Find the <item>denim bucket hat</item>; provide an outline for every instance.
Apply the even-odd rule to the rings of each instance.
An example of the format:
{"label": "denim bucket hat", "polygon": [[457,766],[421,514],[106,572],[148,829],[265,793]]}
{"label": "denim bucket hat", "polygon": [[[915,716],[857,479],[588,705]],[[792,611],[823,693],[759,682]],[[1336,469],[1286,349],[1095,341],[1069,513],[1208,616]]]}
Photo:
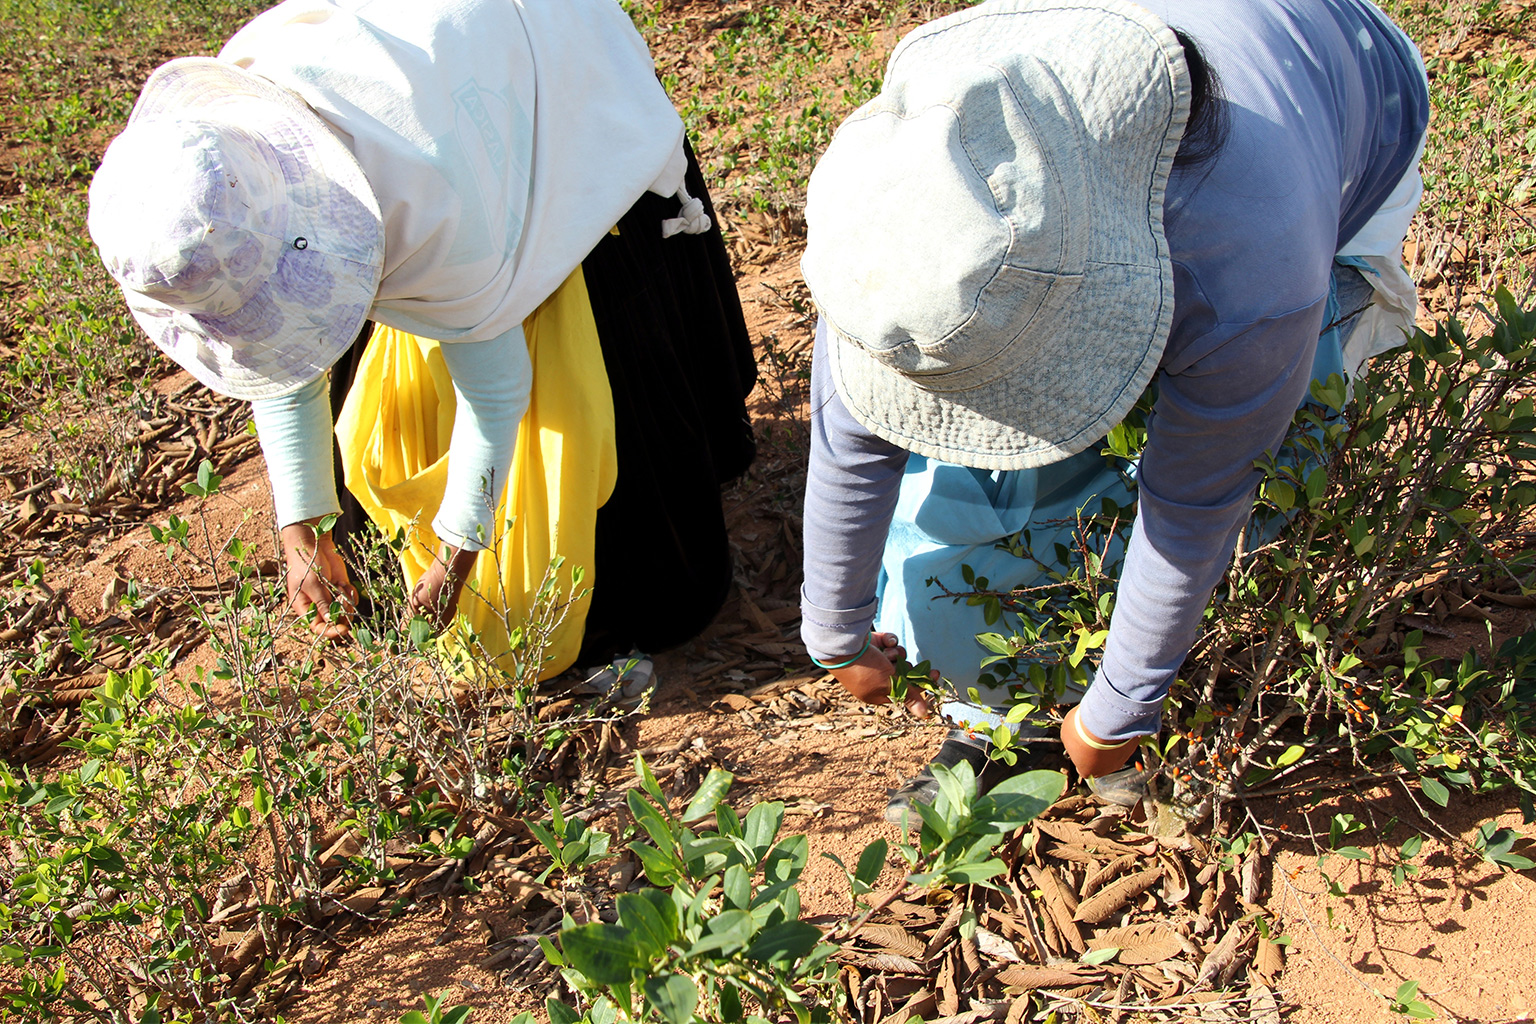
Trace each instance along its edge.
{"label": "denim bucket hat", "polygon": [[110,145],[90,186],[88,230],[138,322],[160,348],[202,383],[223,394],[249,400],[283,396],[322,375],[353,342],[377,294],[383,266],[384,234],[380,208],[365,175],[348,148],[298,96],[232,63],[208,58],[181,58],[161,66],[149,78],[124,130]]}
{"label": "denim bucket hat", "polygon": [[801,269],[829,333],[832,377],[851,414],[875,434],[915,453],[978,469],[1030,469],[1068,457],[1098,440],[1129,411],[1158,366],[1172,322],[1173,269],[1163,228],[1164,191],[1188,116],[1190,86],[1182,48],[1171,28],[1146,10],[1120,0],[995,0],[915,29],[893,52],[880,94],[843,122],[810,179],[807,203],[808,242]]}

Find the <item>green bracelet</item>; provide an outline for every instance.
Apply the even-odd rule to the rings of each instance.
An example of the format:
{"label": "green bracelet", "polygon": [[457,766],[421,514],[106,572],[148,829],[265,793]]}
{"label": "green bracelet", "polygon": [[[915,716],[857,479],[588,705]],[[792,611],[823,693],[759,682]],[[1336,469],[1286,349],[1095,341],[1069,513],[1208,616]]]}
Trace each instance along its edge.
{"label": "green bracelet", "polygon": [[867,636],[864,644],[854,656],[844,661],[834,664],[826,664],[813,655],[809,658],[816,666],[829,671],[845,668],[857,662],[870,649],[870,641]]}

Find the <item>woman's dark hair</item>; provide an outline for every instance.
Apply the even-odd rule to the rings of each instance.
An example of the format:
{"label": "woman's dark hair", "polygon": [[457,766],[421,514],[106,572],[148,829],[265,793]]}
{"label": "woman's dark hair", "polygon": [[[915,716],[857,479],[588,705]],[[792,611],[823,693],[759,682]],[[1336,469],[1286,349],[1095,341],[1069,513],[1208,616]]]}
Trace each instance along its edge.
{"label": "woman's dark hair", "polygon": [[1223,148],[1227,135],[1226,112],[1217,75],[1204,58],[1195,42],[1182,30],[1174,28],[1174,32],[1183,49],[1191,82],[1190,115],[1174,163],[1175,167],[1195,166],[1211,159]]}

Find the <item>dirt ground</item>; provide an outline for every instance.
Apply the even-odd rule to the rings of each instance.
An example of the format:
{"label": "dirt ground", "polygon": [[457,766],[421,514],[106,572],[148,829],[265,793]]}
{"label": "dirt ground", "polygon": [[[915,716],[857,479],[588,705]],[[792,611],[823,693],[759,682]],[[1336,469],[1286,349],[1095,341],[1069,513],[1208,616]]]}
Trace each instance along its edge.
{"label": "dirt ground", "polygon": [[[751,402],[762,448],[759,462],[723,495],[737,561],[737,591],[705,636],[656,659],[660,686],[654,707],[625,734],[631,749],[678,754],[734,772],[731,802],[742,811],[761,798],[787,802],[786,830],[808,833],[812,855],[800,889],[808,918],[847,911],[847,889],[841,870],[821,853],[852,860],[875,837],[897,838],[881,814],[888,791],[919,770],[942,736],[943,726],[855,704],[810,665],[798,643],[799,507],[804,485],[804,380],[812,331],[797,265],[803,241],[784,214],[753,214],[732,223],[732,256],[763,379]],[[1277,986],[1282,1019],[1310,1024],[1362,1024],[1401,1019],[1388,1000],[1405,978],[1420,981],[1420,998],[1447,1021],[1510,1022],[1536,1020],[1536,872],[1504,871],[1477,858],[1470,845],[1479,826],[1491,819],[1528,837],[1536,834],[1507,796],[1457,797],[1427,818],[1413,794],[1361,779],[1344,767],[1309,777],[1289,792],[1238,809],[1264,842],[1259,900],[1283,925],[1290,944]],[[316,969],[279,1011],[291,1024],[349,1021],[392,1024],[430,992],[474,1007],[474,1024],[501,1024],[523,1009],[541,1009],[544,995],[508,973],[500,951],[540,917],[515,890],[488,878],[480,895],[422,899],[395,918],[330,940]],[[181,498],[130,508],[110,523],[80,521],[78,532],[48,540],[49,583],[88,625],[105,617],[101,593],[117,577],[153,589],[178,582],[144,523],[190,513],[195,503]],[[255,444],[209,437],[205,447],[225,453],[224,484],[205,514],[220,536],[239,534],[268,556],[274,554],[270,492]],[[0,525],[23,539],[7,540],[6,571],[42,550],[38,532],[21,528],[38,440],[16,425],[0,430]],[[1368,823],[1352,841],[1367,853],[1359,862],[1326,855],[1328,819],[1344,811]],[[1397,848],[1415,831],[1426,836],[1419,873],[1393,884]],[[212,653],[188,640],[174,671],[211,667]],[[156,386],[165,395],[195,402],[188,377],[177,372]],[[1503,629],[1532,629],[1536,614],[1508,611]],[[620,761],[609,767],[602,785],[622,786],[630,770]],[[1443,639],[1450,646],[1475,644],[1479,632],[1469,626]],[[71,522],[67,501],[53,521]],[[1428,296],[1444,308],[1443,288]]]}
{"label": "dirt ground", "polygon": [[[1405,978],[1421,981],[1421,998],[1448,1020],[1517,1022],[1536,1012],[1536,932],[1519,926],[1536,919],[1536,876],[1493,868],[1468,851],[1478,825],[1496,815],[1501,825],[1529,832],[1508,799],[1463,799],[1428,821],[1403,791],[1350,787],[1342,772],[1314,778],[1292,795],[1257,802],[1248,810],[1272,847],[1264,861],[1263,903],[1282,920],[1291,946],[1277,990],[1286,1020],[1346,1024],[1396,1019],[1386,999]],[[919,769],[942,736],[942,726],[855,704],[806,662],[796,642],[797,511],[802,459],[795,447],[794,381],[788,381],[789,414],[776,381],[769,379],[755,399],[765,442],[760,463],[725,495],[738,562],[738,592],[705,636],[658,657],[659,697],[630,737],[636,750],[688,752],[737,775],[731,801],[743,811],[759,798],[788,804],[787,828],[809,834],[813,853],[800,890],[807,916],[846,911],[846,882],[824,851],[851,860],[874,837],[897,838],[880,814],[888,790]],[[477,896],[424,900],[395,919],[337,942],[326,963],[280,1011],[293,1024],[345,1019],[387,1024],[418,1005],[421,993],[441,993],[475,1007],[474,1021],[490,1024],[542,1005],[543,992],[515,987],[492,960],[494,945],[528,927],[528,914],[493,883]],[[153,587],[175,583],[160,547],[139,526],[81,542],[50,576],[71,607],[92,615],[102,587],[115,576]],[[215,535],[238,534],[271,550],[270,496],[259,454],[235,465],[205,514]],[[754,338],[808,339],[808,325],[780,299],[794,279],[794,253],[787,248],[757,274],[742,278],[741,290]],[[1370,831],[1355,839],[1370,857],[1357,863],[1320,855],[1312,839],[1339,810],[1370,822]],[[1414,830],[1427,834],[1420,873],[1398,886],[1389,879],[1396,848]],[[764,654],[753,646],[765,619],[780,631],[779,655]],[[212,664],[206,649],[186,651],[177,672]],[[28,440],[14,429],[0,432],[0,448],[16,454]],[[629,770],[618,763],[606,773],[609,785],[621,785]],[[173,395],[185,383],[178,373],[160,386]],[[1344,889],[1344,897],[1329,896],[1324,871]],[[190,514],[191,500],[167,510]]]}

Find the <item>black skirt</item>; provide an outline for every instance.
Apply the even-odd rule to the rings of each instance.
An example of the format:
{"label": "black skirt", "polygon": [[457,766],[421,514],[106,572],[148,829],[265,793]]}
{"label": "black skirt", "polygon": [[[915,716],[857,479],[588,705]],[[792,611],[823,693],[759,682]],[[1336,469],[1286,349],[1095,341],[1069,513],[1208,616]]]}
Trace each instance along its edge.
{"label": "black skirt", "polygon": [[[703,234],[661,237],[661,221],[678,215],[678,199],[645,193],[581,264],[614,400],[618,472],[614,493],[597,514],[593,595],[578,666],[596,665],[637,648],[650,654],[688,641],[710,624],[730,593],[732,568],[720,495],[721,487],[746,471],[756,451],[744,400],[756,384],[756,365],[719,224]],[[366,324],[355,346],[333,366],[331,382],[333,415],[343,404],[372,325]],[[367,520],[357,501],[344,490],[338,532],[344,547]],[[714,211],[694,156],[688,147],[687,188],[715,222]]]}

